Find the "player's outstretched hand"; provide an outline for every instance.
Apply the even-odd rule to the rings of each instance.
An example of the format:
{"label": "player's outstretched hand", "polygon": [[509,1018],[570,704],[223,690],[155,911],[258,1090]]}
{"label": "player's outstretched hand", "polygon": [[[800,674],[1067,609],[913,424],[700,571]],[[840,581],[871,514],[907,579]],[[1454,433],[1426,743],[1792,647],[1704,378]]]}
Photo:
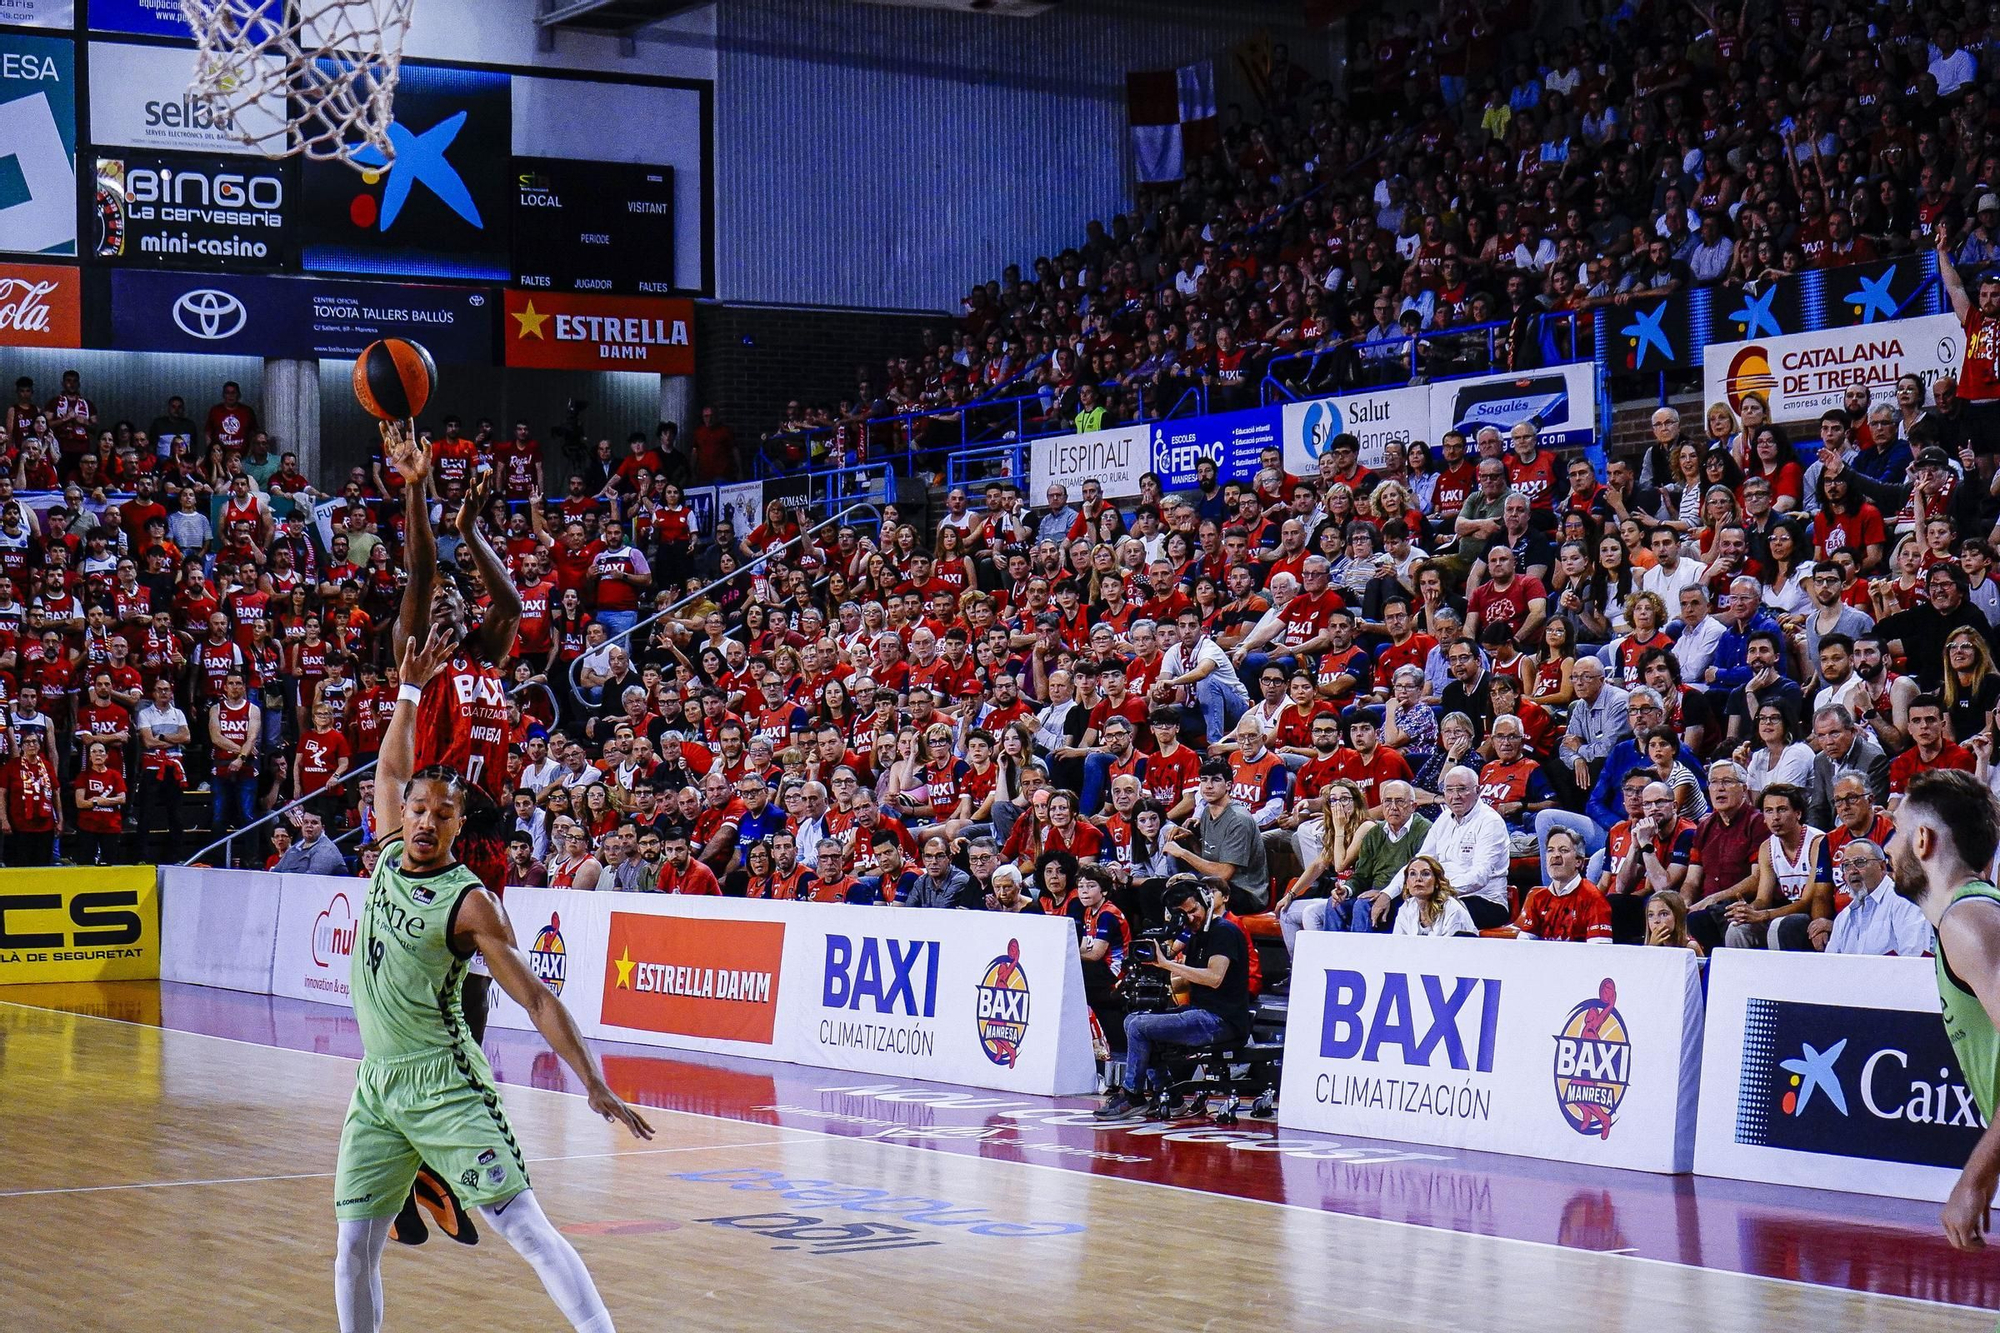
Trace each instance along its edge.
{"label": "player's outstretched hand", "polygon": [[428,445],[418,440],[408,422],[384,419],[380,424],[384,456],[397,473],[410,485],[421,485],[430,475],[432,458]]}
{"label": "player's outstretched hand", "polygon": [[455,526],[462,539],[470,540],[480,517],[484,512],[493,494],[493,471],[488,468],[480,470],[471,480],[468,491],[456,515]]}
{"label": "player's outstretched hand", "polygon": [[647,1121],[606,1086],[600,1085],[589,1093],[588,1103],[591,1109],[610,1122],[623,1124],[636,1139],[651,1140],[655,1132]]}
{"label": "player's outstretched hand", "polygon": [[420,649],[414,635],[405,640],[398,666],[400,680],[404,684],[422,687],[440,671],[456,649],[457,645],[456,635],[447,624],[440,622],[433,625],[428,639]]}

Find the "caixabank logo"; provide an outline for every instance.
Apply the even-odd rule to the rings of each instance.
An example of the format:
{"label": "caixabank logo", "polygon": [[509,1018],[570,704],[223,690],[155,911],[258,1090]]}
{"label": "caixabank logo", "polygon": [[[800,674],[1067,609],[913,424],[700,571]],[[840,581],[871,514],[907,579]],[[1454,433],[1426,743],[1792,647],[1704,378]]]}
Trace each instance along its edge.
{"label": "caixabank logo", "polygon": [[1632,1048],[1624,1017],[1616,1007],[1617,989],[1612,978],[1602,980],[1597,995],[1572,1007],[1555,1036],[1553,1079],[1556,1101],[1567,1123],[1578,1133],[1608,1139],[1630,1084]]}
{"label": "caixabank logo", "polygon": [[1029,981],[1020,964],[1019,941],[1010,939],[1006,951],[989,962],[977,986],[976,999],[976,1026],[982,1050],[991,1063],[1008,1068],[1016,1067],[1029,1025],[1031,1010]]}
{"label": "caixabank logo", "polygon": [[548,923],[537,932],[528,951],[528,959],[531,971],[556,996],[562,995],[566,975],[567,959],[566,945],[561,930],[559,914],[552,912]]}
{"label": "caixabank logo", "polygon": [[1900,1010],[1751,998],[1747,1003],[1735,1136],[1738,1144],[1956,1169],[1965,1161],[1985,1126],[1937,1015]]}
{"label": "caixabank logo", "polygon": [[500,73],[435,68],[406,62],[400,69],[394,118],[388,131],[393,157],[366,148],[355,155],[361,174],[340,162],[308,162],[303,169],[303,261],[308,270],[504,281],[511,275],[511,78]]}

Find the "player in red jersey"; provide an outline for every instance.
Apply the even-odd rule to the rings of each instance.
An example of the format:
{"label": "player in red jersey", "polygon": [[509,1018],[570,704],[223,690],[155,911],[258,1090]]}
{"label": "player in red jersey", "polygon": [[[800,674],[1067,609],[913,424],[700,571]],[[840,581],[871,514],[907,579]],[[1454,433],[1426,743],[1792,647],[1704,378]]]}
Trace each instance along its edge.
{"label": "player in red jersey", "polygon": [[[468,787],[463,822],[453,853],[498,896],[506,878],[505,834],[511,821],[500,798],[507,784],[510,729],[504,668],[514,650],[521,614],[521,600],[504,564],[477,522],[492,495],[493,473],[481,472],[473,481],[455,518],[462,551],[469,551],[488,600],[484,616],[474,623],[472,590],[458,566],[439,564],[427,505],[432,451],[416,439],[411,424],[384,422],[382,429],[385,455],[405,482],[405,560],[408,579],[391,639],[391,657],[400,661],[405,642],[432,626],[446,626],[458,642],[446,666],[425,684],[417,712],[415,772],[440,764],[462,775]],[[447,1233],[470,1244],[477,1241],[472,1223],[446,1185],[426,1166],[391,1231],[400,1242],[421,1243],[427,1232],[417,1211],[418,1191],[450,1205],[436,1214]],[[461,1003],[474,1041],[483,1041],[491,982],[479,958],[467,972]]]}

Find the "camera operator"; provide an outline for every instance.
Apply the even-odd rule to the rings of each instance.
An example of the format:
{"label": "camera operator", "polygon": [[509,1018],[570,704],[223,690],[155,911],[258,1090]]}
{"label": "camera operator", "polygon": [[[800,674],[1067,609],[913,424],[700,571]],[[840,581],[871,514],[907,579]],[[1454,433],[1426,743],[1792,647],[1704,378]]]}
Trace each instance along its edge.
{"label": "camera operator", "polygon": [[1157,1046],[1202,1047],[1223,1040],[1242,1040],[1249,1031],[1248,941],[1238,926],[1211,916],[1210,897],[1222,887],[1195,875],[1176,875],[1168,883],[1165,898],[1166,910],[1182,914],[1191,933],[1181,956],[1205,961],[1198,967],[1176,959],[1153,940],[1142,938],[1134,942],[1126,964],[1153,967],[1167,973],[1176,994],[1185,994],[1187,1005],[1170,1012],[1129,1014],[1124,1023],[1127,1052],[1124,1086],[1115,1089],[1095,1117],[1108,1120],[1125,1117],[1143,1104]]}

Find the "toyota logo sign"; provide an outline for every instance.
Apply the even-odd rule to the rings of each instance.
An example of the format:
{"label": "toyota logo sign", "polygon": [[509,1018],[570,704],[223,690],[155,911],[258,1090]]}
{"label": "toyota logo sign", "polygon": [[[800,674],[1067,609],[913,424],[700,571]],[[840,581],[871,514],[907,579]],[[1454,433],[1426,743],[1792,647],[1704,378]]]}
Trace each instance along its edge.
{"label": "toyota logo sign", "polygon": [[229,338],[241,331],[247,321],[247,308],[234,294],[216,289],[197,289],[185,293],[174,304],[172,312],[175,324],[189,336],[204,340],[219,340]]}

